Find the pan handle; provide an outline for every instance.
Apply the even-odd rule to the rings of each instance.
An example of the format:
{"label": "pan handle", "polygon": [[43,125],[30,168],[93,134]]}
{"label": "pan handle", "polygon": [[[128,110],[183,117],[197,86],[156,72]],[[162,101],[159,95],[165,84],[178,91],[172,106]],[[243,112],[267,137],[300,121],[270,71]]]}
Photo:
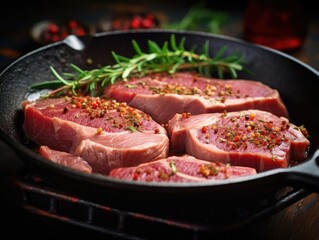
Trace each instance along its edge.
{"label": "pan handle", "polygon": [[80,38],[75,35],[70,35],[66,37],[63,41],[64,43],[70,47],[75,50],[80,51],[84,50],[85,46],[84,42],[81,40],[80,39]]}
{"label": "pan handle", "polygon": [[294,167],[290,168],[287,169],[287,179],[288,181],[293,183],[294,184],[300,185],[304,188],[310,189],[318,193],[319,193],[319,148],[306,162],[298,165]]}

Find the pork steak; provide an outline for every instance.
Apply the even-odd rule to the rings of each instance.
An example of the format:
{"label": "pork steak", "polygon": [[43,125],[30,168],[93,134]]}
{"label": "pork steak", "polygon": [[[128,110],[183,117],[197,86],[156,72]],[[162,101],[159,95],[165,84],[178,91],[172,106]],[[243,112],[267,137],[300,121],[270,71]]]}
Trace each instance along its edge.
{"label": "pork steak", "polygon": [[57,151],[49,148],[48,146],[40,146],[39,151],[39,155],[46,159],[61,165],[80,171],[86,173],[92,173],[92,167],[82,158],[66,152]]}
{"label": "pork steak", "polygon": [[271,113],[259,110],[247,110],[225,113],[216,113],[195,115],[185,114],[177,114],[168,122],[168,132],[171,142],[172,152],[179,153],[185,152],[197,158],[212,161],[218,161],[232,165],[245,166],[255,168],[258,172],[276,168],[288,167],[291,160],[298,161],[304,160],[310,143],[306,136],[306,130],[291,123],[285,117],[278,117]]}
{"label": "pork steak", "polygon": [[197,159],[192,156],[186,155],[181,156],[173,156],[166,158],[142,164],[138,166],[114,169],[109,174],[109,176],[116,178],[128,180],[152,182],[199,182],[206,181],[221,180],[239,177],[252,175],[256,174],[256,170],[248,167],[232,166],[221,163],[210,162]]}
{"label": "pork steak", "polygon": [[33,102],[25,102],[22,104],[24,112],[24,121],[23,126],[26,137],[38,144],[48,146],[54,150],[71,153],[84,159],[92,168],[95,173],[107,174],[111,169],[121,167],[138,165],[138,164],[161,158],[166,157],[169,149],[169,142],[166,131],[163,127],[151,119],[151,117],[139,110],[133,108],[124,103],[120,103],[114,100],[106,100],[101,98],[83,97],[65,97],[67,98],[44,99],[39,99]]}
{"label": "pork steak", "polygon": [[192,114],[197,114],[228,111],[236,111],[250,109],[257,109],[267,111],[279,116],[288,117],[288,112],[280,97],[278,91],[269,87],[261,82],[249,80],[225,80],[206,78],[197,74],[196,73],[176,73],[172,75],[165,73],[149,75],[141,78],[134,78],[129,81],[119,81],[105,89],[104,94],[111,98],[127,103],[131,106],[139,109],[150,115],[153,119],[159,123],[166,123],[177,113],[188,112]]}

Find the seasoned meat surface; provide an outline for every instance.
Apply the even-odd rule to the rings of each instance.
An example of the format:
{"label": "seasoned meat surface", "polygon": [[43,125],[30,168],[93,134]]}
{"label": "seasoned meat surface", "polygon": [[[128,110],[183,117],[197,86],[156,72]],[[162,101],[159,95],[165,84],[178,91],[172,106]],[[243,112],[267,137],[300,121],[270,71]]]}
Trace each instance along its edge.
{"label": "seasoned meat surface", "polygon": [[256,109],[268,111],[278,116],[288,117],[288,112],[279,95],[278,91],[258,81],[235,79],[237,80],[224,80],[207,78],[194,73],[176,73],[172,75],[165,73],[155,74],[140,78],[130,79],[130,81],[119,81],[105,89],[104,94],[109,97],[128,104],[131,106],[139,109],[150,115],[153,119],[159,123],[166,123],[177,113],[189,112],[193,115],[207,113],[229,111],[236,111],[250,109]]}
{"label": "seasoned meat surface", "polygon": [[299,161],[305,159],[309,145],[309,141],[298,127],[291,123],[286,118],[280,117],[268,112],[257,110],[247,110],[227,113],[215,113],[198,115],[176,114],[174,118],[169,121],[168,126],[168,131],[171,142],[171,147],[175,153],[181,153],[185,152],[197,158],[212,161],[218,161],[234,165],[245,166],[255,168],[258,172],[281,167],[289,167],[290,160]]}
{"label": "seasoned meat surface", "polygon": [[256,170],[252,168],[226,165],[224,163],[204,161],[188,155],[181,156],[173,156],[166,158],[146,163],[133,167],[122,168],[114,169],[110,172],[109,176],[116,178],[136,181],[157,182],[192,182],[213,181],[252,175],[256,175]]}
{"label": "seasoned meat surface", "polygon": [[128,106],[124,103],[119,103],[114,100],[105,100],[100,98],[80,97],[71,97],[73,98],[40,99],[34,102],[23,102],[24,116],[24,124],[23,126],[26,136],[37,144],[47,146],[55,150],[67,152],[80,157],[87,161],[95,173],[107,174],[112,169],[118,167],[131,166],[157,159],[162,158],[167,156],[169,148],[169,142],[166,131],[163,127],[155,122],[146,114],[141,111]]}

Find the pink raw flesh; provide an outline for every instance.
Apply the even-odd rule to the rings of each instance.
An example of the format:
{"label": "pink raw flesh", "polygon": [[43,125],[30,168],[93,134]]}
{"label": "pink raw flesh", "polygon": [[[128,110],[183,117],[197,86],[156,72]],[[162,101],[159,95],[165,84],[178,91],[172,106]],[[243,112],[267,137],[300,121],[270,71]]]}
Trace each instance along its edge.
{"label": "pink raw flesh", "polygon": [[153,119],[159,123],[167,123],[177,113],[189,112],[194,115],[198,114],[229,111],[236,111],[250,109],[256,109],[268,111],[278,116],[288,117],[288,112],[279,95],[278,91],[258,81],[235,79],[237,80],[223,80],[206,78],[193,73],[176,73],[173,75],[165,74],[155,74],[140,78],[132,79],[128,82],[120,81],[106,88],[103,94],[122,102],[126,102],[131,106],[139,109],[150,115]]}
{"label": "pink raw flesh", "polygon": [[132,167],[114,169],[110,172],[109,176],[116,178],[129,180],[151,182],[197,182],[221,180],[253,175],[256,175],[256,170],[252,168],[226,165],[222,163],[214,163],[197,159],[191,156],[185,155],[183,156],[173,156],[166,158]]}
{"label": "pink raw flesh", "polygon": [[168,124],[169,134],[174,152],[185,152],[200,159],[211,161],[218,161],[234,165],[245,166],[255,168],[258,172],[276,168],[289,167],[290,160],[299,161],[305,159],[307,150],[309,146],[309,141],[303,134],[298,127],[291,123],[285,118],[280,118],[268,112],[256,110],[249,110],[237,112],[207,114],[184,117],[178,113]]}
{"label": "pink raw flesh", "polygon": [[85,173],[92,173],[92,167],[84,160],[82,158],[69,153],[58,151],[53,150],[46,146],[40,146],[39,151],[39,155],[51,161],[71,168]]}
{"label": "pink raw flesh", "polygon": [[[58,151],[67,152],[80,157],[89,163],[92,168],[94,173],[107,174],[111,169],[121,167],[132,166],[162,158],[167,157],[169,148],[169,142],[166,131],[163,127],[155,122],[146,114],[136,109],[131,108],[124,103],[99,99],[87,98],[84,102],[83,98],[75,98],[65,100],[64,98],[54,99],[40,99],[35,102],[27,102],[23,103],[24,115],[24,126],[25,135],[31,140],[40,145],[44,145]],[[87,103],[86,107],[82,107],[83,102]],[[96,100],[100,102],[97,107]]]}

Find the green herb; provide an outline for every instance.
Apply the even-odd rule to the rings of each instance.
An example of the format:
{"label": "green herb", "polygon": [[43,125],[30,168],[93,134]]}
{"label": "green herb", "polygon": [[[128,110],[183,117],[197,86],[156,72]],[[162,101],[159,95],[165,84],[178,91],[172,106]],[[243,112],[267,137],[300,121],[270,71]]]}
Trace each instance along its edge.
{"label": "green herb", "polygon": [[173,174],[176,174],[177,172],[177,168],[174,161],[171,161],[170,164],[171,169]]}
{"label": "green herb", "polygon": [[132,132],[138,132],[138,131],[135,127],[131,126],[127,126],[126,128],[125,126],[125,130],[128,130]]}
{"label": "green herb", "polygon": [[210,57],[209,54],[208,40],[204,45],[201,55],[194,52],[195,47],[191,50],[185,50],[185,38],[181,38],[180,42],[176,42],[174,34],[172,34],[169,42],[165,41],[162,46],[151,40],[148,41],[148,52],[143,52],[138,44],[134,39],[132,42],[135,54],[131,59],[111,52],[117,64],[105,66],[99,69],[87,70],[83,70],[73,64],[69,64],[73,71],[70,73],[63,73],[63,77],[52,67],[50,67],[52,72],[56,79],[51,81],[46,81],[32,85],[32,89],[54,89],[47,96],[57,96],[65,94],[71,91],[75,96],[80,89],[84,93],[88,93],[92,96],[97,96],[101,94],[103,90],[107,85],[112,84],[117,80],[121,79],[128,80],[129,77],[138,76],[144,76],[152,73],[167,72],[172,74],[178,71],[187,70],[196,70],[209,77],[215,70],[219,78],[223,78],[225,72],[229,72],[233,78],[237,78],[237,71],[248,71],[242,66],[243,58],[235,52],[225,57],[226,47],[221,48],[217,53],[215,57]]}
{"label": "green herb", "polygon": [[169,29],[188,30],[205,31],[207,32],[220,34],[222,32],[221,28],[222,24],[226,23],[229,18],[228,14],[226,12],[218,11],[214,11],[210,9],[203,4],[198,4],[191,7],[183,17],[183,18],[178,21],[172,22],[167,22],[163,24],[163,28]]}
{"label": "green herb", "polygon": [[129,84],[127,84],[126,87],[130,89],[138,87],[136,86],[138,85]]}

